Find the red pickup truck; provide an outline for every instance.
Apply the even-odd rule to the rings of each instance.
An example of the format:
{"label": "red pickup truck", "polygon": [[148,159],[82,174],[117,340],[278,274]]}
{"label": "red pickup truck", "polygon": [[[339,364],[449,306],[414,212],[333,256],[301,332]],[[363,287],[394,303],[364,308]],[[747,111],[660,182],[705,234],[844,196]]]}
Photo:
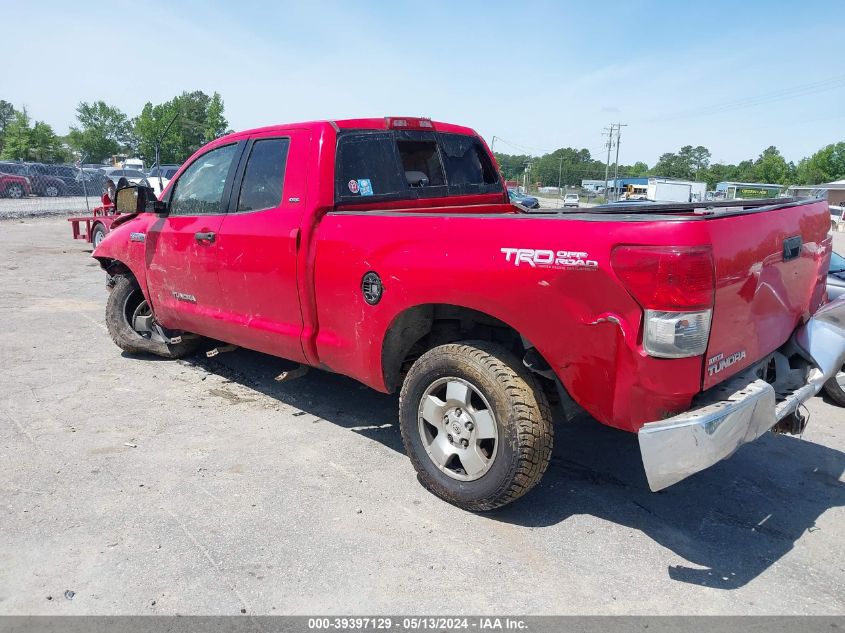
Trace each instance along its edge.
{"label": "red pickup truck", "polygon": [[710,466],[768,430],[800,432],[806,421],[799,408],[845,363],[845,303],[825,304],[825,278],[831,251],[827,202],[779,200],[667,205],[624,205],[529,214],[511,203],[487,144],[470,128],[415,118],[380,118],[281,125],[227,135],[201,149],[183,165],[157,200],[141,186],[117,193],[119,217],[93,255],[107,272],[112,288],[106,307],[107,327],[118,346],[128,352],[177,357],[189,354],[203,336],[346,375],[383,392],[400,391],[399,418],[404,445],[424,485],[447,501],[471,510],[490,510],[520,497],[538,482],[550,461],[553,433],[550,402],[560,402],[567,415],[582,408],[602,423],[637,433],[649,485],[656,491]]}

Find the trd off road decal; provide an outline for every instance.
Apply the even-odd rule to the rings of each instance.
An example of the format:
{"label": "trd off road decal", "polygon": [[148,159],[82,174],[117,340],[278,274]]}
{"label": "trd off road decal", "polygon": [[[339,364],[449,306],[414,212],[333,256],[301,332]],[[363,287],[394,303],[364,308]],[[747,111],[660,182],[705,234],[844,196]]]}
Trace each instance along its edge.
{"label": "trd off road decal", "polygon": [[708,359],[707,364],[707,369],[710,376],[717,374],[736,363],[746,358],[746,350],[741,350],[726,357],[721,353]]}
{"label": "trd off road decal", "polygon": [[589,259],[589,254],[585,252],[575,251],[515,248],[501,248],[500,250],[505,256],[505,261],[511,263],[515,266],[527,265],[533,268],[560,268],[584,270],[597,270],[598,264],[596,260]]}

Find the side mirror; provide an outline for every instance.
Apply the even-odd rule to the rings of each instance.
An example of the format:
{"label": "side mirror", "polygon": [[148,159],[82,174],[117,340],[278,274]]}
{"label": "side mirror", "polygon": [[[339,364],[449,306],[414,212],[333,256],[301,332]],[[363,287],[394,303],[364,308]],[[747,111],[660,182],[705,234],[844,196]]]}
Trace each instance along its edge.
{"label": "side mirror", "polygon": [[146,211],[148,202],[156,200],[155,193],[151,188],[140,185],[131,185],[117,190],[115,197],[115,208],[118,213],[124,214],[141,213]]}

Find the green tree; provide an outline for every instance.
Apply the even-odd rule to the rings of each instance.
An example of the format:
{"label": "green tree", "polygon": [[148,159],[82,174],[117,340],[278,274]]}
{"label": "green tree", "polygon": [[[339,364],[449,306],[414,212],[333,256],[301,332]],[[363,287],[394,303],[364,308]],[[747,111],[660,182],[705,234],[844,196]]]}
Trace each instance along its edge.
{"label": "green tree", "polygon": [[128,148],[132,140],[131,129],[126,115],[116,107],[110,106],[101,101],[91,103],[81,102],[77,108],[77,119],[80,127],[71,127],[68,137],[68,141],[72,148],[80,152],[86,161],[99,162]]}
{"label": "green tree", "polygon": [[736,166],[718,163],[715,163],[708,166],[702,173],[702,180],[706,181],[708,190],[714,190],[717,183],[727,181],[735,180]]}
{"label": "green tree", "polygon": [[796,179],[799,184],[821,184],[845,178],[845,142],[840,142],[828,145],[807,158],[801,160],[796,168]]}
{"label": "green tree", "polygon": [[219,93],[214,92],[209,102],[206,110],[204,138],[205,142],[209,142],[224,135],[227,131],[228,123],[223,115],[224,109],[224,105]]}
{"label": "green tree", "polygon": [[754,163],[752,160],[744,160],[735,166],[732,180],[738,182],[753,182],[757,179]]}
{"label": "green tree", "polygon": [[31,155],[36,161],[45,162],[51,162],[55,160],[61,149],[59,140],[50,125],[37,120],[34,124],[30,134],[31,144]]}
{"label": "green tree", "polygon": [[12,122],[16,111],[12,104],[4,100],[0,100],[0,155],[2,155],[4,145],[6,130],[7,126]]}
{"label": "green tree", "polygon": [[651,175],[659,177],[676,178],[683,178],[686,174],[682,158],[677,154],[669,152],[661,155],[655,165],[651,170]]}
{"label": "green tree", "polygon": [[789,184],[790,174],[789,166],[779,151],[775,146],[770,146],[762,152],[754,164],[754,169],[755,179],[764,183]]}
{"label": "green tree", "polygon": [[512,155],[500,153],[494,153],[496,160],[505,180],[516,180],[520,179],[525,169],[525,164],[531,162],[532,157],[527,155]]}
{"label": "green tree", "polygon": [[30,154],[32,143],[32,131],[30,127],[30,118],[25,107],[19,111],[15,111],[11,121],[7,125],[5,131],[4,145],[2,157],[7,159],[22,160],[28,159]]}
{"label": "green tree", "polygon": [[[223,115],[224,107],[221,97],[217,92],[211,97],[200,91],[185,92],[162,104],[155,105],[147,103],[138,117],[132,121],[133,134],[137,141],[137,149],[141,157],[150,162],[154,159],[156,141],[161,138],[160,157],[162,163],[181,163],[204,144],[226,133],[228,123]],[[163,132],[171,125],[165,136]]]}
{"label": "green tree", "polygon": [[[137,148],[140,156],[150,163],[155,159],[155,142],[161,138],[160,157],[162,163],[172,163],[184,160],[179,154],[179,140],[177,123],[174,119],[178,114],[175,104],[171,101],[162,104],[154,105],[148,102],[144,107],[140,115],[133,120],[133,133],[137,140]],[[171,126],[166,136],[163,135],[169,124]]]}
{"label": "green tree", "polygon": [[649,168],[647,164],[641,161],[637,161],[632,166],[623,168],[626,176],[631,177],[644,177],[649,175]]}

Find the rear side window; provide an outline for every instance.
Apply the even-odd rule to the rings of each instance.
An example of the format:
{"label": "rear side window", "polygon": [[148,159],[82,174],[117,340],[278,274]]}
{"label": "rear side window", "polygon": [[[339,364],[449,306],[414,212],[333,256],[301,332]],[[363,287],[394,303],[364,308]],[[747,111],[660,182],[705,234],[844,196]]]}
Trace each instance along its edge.
{"label": "rear side window", "polygon": [[341,137],[338,143],[336,166],[336,198],[356,198],[396,194],[409,189],[404,177],[400,172],[394,139],[392,133],[370,133],[366,134],[353,134]]}
{"label": "rear side window", "polygon": [[239,194],[237,208],[238,212],[253,211],[277,207],[281,203],[285,168],[290,142],[288,138],[257,140],[253,145],[245,169]]}
{"label": "rear side window", "polygon": [[473,136],[425,131],[398,130],[385,132],[350,131],[342,133],[338,140],[336,166],[336,201],[340,203],[371,202],[378,200],[408,200],[440,197],[452,195],[503,192],[502,185],[490,159],[479,140]]}
{"label": "rear side window", "polygon": [[480,185],[496,183],[498,179],[497,175],[487,154],[473,137],[455,134],[441,134],[440,138],[447,178],[450,185]]}

